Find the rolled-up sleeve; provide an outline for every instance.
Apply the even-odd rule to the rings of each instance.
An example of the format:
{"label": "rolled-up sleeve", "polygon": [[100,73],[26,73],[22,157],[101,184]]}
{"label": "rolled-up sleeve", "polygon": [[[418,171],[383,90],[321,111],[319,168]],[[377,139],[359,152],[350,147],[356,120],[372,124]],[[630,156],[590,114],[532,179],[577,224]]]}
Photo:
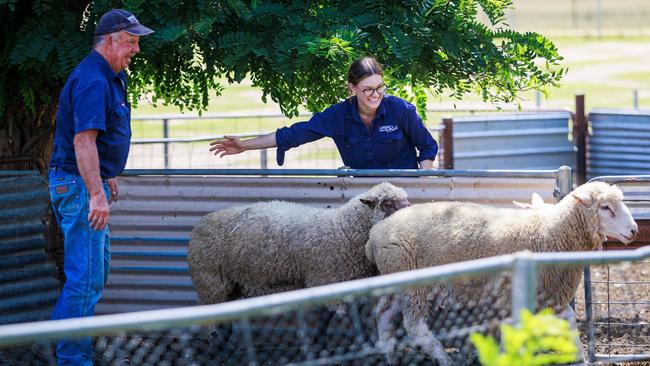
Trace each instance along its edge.
{"label": "rolled-up sleeve", "polygon": [[415,106],[408,104],[406,111],[407,114],[405,130],[409,138],[418,151],[417,161],[420,162],[423,160],[435,160],[438,150],[438,145],[437,143],[422,121],[416,110]]}
{"label": "rolled-up sleeve", "polygon": [[95,129],[106,133],[106,106],[108,99],[108,88],[106,83],[100,80],[94,79],[89,81],[83,80],[79,81],[73,89],[73,121],[75,134],[91,129]]}
{"label": "rolled-up sleeve", "polygon": [[317,140],[326,136],[332,136],[331,129],[327,122],[327,112],[316,113],[309,121],[298,122],[288,127],[282,127],[276,131],[276,143],[277,147],[276,156],[277,165],[283,165],[284,161],[285,152],[290,149],[301,145],[310,142]]}

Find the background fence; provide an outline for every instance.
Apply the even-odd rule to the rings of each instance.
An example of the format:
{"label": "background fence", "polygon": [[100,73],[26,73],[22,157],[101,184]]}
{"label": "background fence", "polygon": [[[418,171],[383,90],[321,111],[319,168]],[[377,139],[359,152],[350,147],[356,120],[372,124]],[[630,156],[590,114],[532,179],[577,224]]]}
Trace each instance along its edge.
{"label": "background fence", "polygon": [[[453,168],[458,169],[554,169],[560,166],[566,166],[575,167],[575,154],[569,133],[572,114],[568,111],[535,111],[537,112],[519,113],[483,114],[472,116],[453,117]],[[451,124],[445,123],[443,128],[450,128]],[[443,137],[442,141],[443,147],[448,142]]]}
{"label": "background fence", "polygon": [[[524,113],[499,113],[454,117],[455,128],[453,134],[443,134],[446,126],[449,130],[449,125],[443,124],[429,129],[441,148],[435,163],[440,167],[446,166],[444,155],[448,149],[458,169],[555,169],[563,165],[574,166],[574,155],[569,133],[571,113],[567,111],[547,110],[538,109]],[[137,135],[163,134],[157,137],[137,138],[133,139],[127,169],[167,169],[278,168],[275,157],[275,148],[251,151],[221,159],[209,153],[209,141],[223,136],[226,125],[234,123],[244,123],[252,128],[268,128],[282,122],[281,115],[269,114],[209,114],[201,117],[177,115],[134,117],[133,128]],[[322,169],[335,169],[343,165],[335,145],[331,139],[325,138],[290,150],[287,154],[283,168],[292,169],[317,168]],[[234,134],[243,138],[254,137],[275,131],[275,129]],[[300,119],[308,119],[309,115],[301,115]]]}
{"label": "background fence", "polygon": [[539,2],[535,0],[513,0],[514,8],[508,14],[507,23],[514,29],[525,31],[536,31],[545,34],[600,35],[630,35],[647,34],[650,17],[650,5],[647,1],[639,0],[627,0],[623,1],[609,0],[551,0],[544,2],[544,6],[540,6]]}
{"label": "background fence", "polygon": [[650,173],[650,111],[646,110],[601,110],[597,109],[589,113],[589,118],[592,134],[588,136],[587,161],[587,174],[589,178],[607,175],[622,175],[645,174]]}
{"label": "background fence", "polygon": [[58,296],[59,284],[58,274],[55,264],[48,259],[46,234],[47,228],[49,196],[46,179],[34,171],[0,171],[0,233],[0,324],[32,321],[49,319],[54,304]]}

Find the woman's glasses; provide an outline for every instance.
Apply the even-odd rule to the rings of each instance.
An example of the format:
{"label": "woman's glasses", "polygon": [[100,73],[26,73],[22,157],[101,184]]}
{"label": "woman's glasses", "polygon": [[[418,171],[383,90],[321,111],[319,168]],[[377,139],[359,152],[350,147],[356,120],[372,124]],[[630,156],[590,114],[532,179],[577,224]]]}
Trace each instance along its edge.
{"label": "woman's glasses", "polygon": [[383,95],[386,89],[386,85],[382,83],[381,85],[376,88],[366,88],[361,90],[364,96],[368,97],[373,96],[375,92],[379,95]]}

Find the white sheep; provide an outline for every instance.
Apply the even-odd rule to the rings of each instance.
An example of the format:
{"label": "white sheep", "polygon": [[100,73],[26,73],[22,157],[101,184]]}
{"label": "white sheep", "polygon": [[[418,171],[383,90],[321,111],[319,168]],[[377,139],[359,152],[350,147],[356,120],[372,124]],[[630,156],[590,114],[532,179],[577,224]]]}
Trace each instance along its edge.
{"label": "white sheep", "polygon": [[244,297],[251,297],[367,277],[377,274],[376,267],[364,256],[364,248],[371,226],[400,209],[409,205],[406,191],[389,183],[381,183],[336,209],[323,209],[281,201],[263,202],[248,205],[227,208],[204,216],[192,231],[188,252],[188,257],[190,273],[201,304],[219,303]]}
{"label": "white sheep", "polygon": [[[625,243],[631,242],[639,231],[629,210],[623,202],[623,193],[616,187],[599,181],[580,186],[555,205],[535,203],[527,210],[500,208],[464,202],[443,202],[416,204],[400,211],[372,227],[365,253],[383,274],[501,255],[524,250],[536,252],[584,251],[599,250],[608,235]],[[401,300],[404,325],[408,334],[422,350],[437,360],[439,365],[451,365],[452,361],[439,341],[434,338],[426,323],[426,317],[432,309],[427,298],[435,288],[407,290]],[[573,298],[581,277],[581,269],[576,266],[551,266],[540,269],[538,280],[538,299],[555,309],[567,309],[569,301]],[[504,276],[507,286],[485,280],[455,281],[452,290],[438,291],[438,295],[447,295],[453,303],[475,306],[488,291],[500,295],[496,305],[502,309],[510,307],[509,276]],[[395,315],[395,306],[387,306],[385,299],[377,309],[381,314],[378,319],[379,345],[387,354],[392,353],[395,344],[389,319]]]}

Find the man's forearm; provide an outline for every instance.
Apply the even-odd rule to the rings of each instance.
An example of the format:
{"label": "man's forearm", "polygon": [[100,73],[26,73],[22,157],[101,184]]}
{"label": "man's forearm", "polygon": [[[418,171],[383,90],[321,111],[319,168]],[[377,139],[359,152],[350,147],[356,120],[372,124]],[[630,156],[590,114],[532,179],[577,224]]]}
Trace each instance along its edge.
{"label": "man's forearm", "polygon": [[90,133],[86,135],[85,131],[76,135],[74,139],[74,145],[77,162],[77,166],[88,191],[91,196],[99,194],[103,192],[100,173],[99,157],[95,140],[96,134]]}

